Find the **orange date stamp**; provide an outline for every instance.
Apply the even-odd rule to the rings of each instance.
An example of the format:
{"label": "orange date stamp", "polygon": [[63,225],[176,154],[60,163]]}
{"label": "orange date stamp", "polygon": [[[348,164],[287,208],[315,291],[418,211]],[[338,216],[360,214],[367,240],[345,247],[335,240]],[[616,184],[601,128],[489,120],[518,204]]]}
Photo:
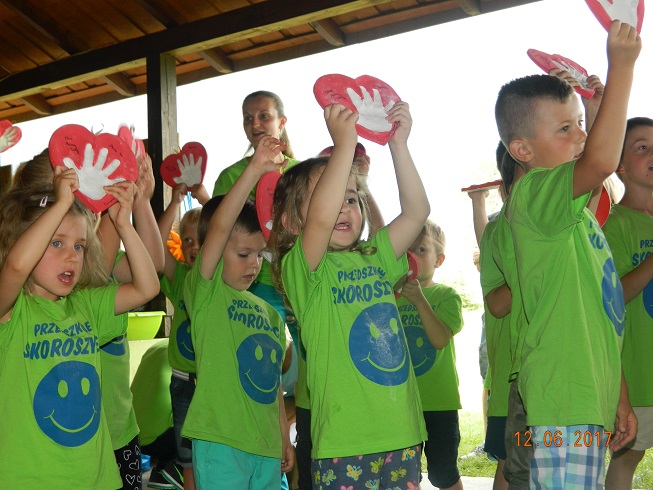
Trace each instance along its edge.
{"label": "orange date stamp", "polygon": [[583,431],[577,430],[573,433],[573,440],[564,441],[563,431],[557,430],[554,431],[548,430],[543,431],[541,441],[535,441],[530,430],[518,431],[514,433],[517,446],[530,447],[537,447],[541,446],[548,447],[560,447],[564,446],[569,447],[590,447],[595,445],[598,447],[603,446],[608,447],[610,443],[612,431],[593,431],[587,430]]}

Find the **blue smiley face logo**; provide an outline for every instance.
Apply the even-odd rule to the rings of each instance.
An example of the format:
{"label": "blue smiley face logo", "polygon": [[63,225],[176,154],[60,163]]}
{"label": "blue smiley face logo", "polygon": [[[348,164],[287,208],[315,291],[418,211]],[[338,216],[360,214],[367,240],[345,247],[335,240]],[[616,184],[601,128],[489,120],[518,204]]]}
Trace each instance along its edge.
{"label": "blue smiley face logo", "polygon": [[419,327],[404,327],[404,329],[414,371],[416,376],[420,376],[426,373],[434,364],[437,354],[437,350],[433,346],[429,340],[424,329]]}
{"label": "blue smiley face logo", "polygon": [[126,340],[126,335],[122,335],[113,339],[108,343],[100,347],[104,353],[115,356],[123,356],[126,352],[126,348],[125,344]]}
{"label": "blue smiley face logo", "polygon": [[193,361],[195,360],[195,353],[191,337],[191,330],[190,320],[186,319],[185,321],[180,324],[176,332],[176,341],[178,349],[181,355],[186,359]]}
{"label": "blue smiley face logo", "polygon": [[397,386],[407,381],[409,372],[410,361],[406,346],[404,331],[400,323],[396,306],[389,303],[380,303],[365,308],[354,321],[349,336],[349,348],[351,359],[361,374],[374,383],[387,386]]}
{"label": "blue smiley face logo", "polygon": [[236,353],[238,364],[240,382],[246,394],[255,401],[262,404],[271,404],[277,399],[281,373],[282,350],[279,342],[264,334],[254,334],[245,339],[238,348]]}
{"label": "blue smiley face logo", "polygon": [[651,318],[653,315],[653,281],[650,281],[646,286],[643,291],[643,305],[645,310]]}
{"label": "blue smiley face logo", "polygon": [[622,335],[624,329],[625,317],[625,310],[623,292],[621,282],[616,270],[613,259],[610,256],[605,262],[603,266],[602,293],[603,305],[607,315],[612,323],[618,336]]}
{"label": "blue smiley face logo", "polygon": [[43,432],[56,443],[68,447],[77,447],[87,442],[97,433],[100,421],[101,401],[100,380],[95,367],[90,364],[77,361],[69,361],[57,365],[41,380],[34,395],[33,408],[36,421]]}

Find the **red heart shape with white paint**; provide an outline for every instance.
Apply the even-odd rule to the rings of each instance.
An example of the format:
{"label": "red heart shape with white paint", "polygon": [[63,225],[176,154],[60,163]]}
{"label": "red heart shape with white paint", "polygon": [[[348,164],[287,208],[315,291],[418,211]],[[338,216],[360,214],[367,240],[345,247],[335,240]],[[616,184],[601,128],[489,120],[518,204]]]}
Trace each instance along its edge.
{"label": "red heart shape with white paint", "polygon": [[184,145],[179,153],[175,153],[166,157],[162,163],[160,169],[161,176],[165,183],[172,187],[181,184],[186,184],[189,190],[202,183],[205,175],[207,163],[207,154],[206,150],[202,144],[197,142],[189,142]]}
{"label": "red heart shape with white paint", "polygon": [[12,122],[8,120],[0,120],[0,154],[13,146],[20,140],[22,136],[22,132],[20,128],[16,126],[13,126]]}
{"label": "red heart shape with white paint", "polygon": [[51,163],[54,167],[62,165],[75,169],[79,177],[80,187],[75,193],[79,200],[87,207],[95,213],[100,213],[107,209],[117,201],[114,197],[104,192],[103,187],[119,181],[136,181],[138,174],[138,166],[134,155],[130,147],[118,136],[107,133],[96,135],[82,126],[73,124],[60,127],[51,136],[49,144],[49,154]]}
{"label": "red heart shape with white paint", "polygon": [[118,132],[118,136],[125,141],[132,151],[137,159],[143,157],[146,153],[143,141],[135,137],[133,127],[129,127],[125,125],[120,125]]}
{"label": "red heart shape with white paint", "polygon": [[641,33],[645,9],[644,0],[586,0],[586,2],[592,12],[603,27],[608,32],[613,20],[619,20],[628,24],[636,28],[637,32]]}
{"label": "red heart shape with white paint", "polygon": [[[408,272],[405,280],[410,280],[417,279],[419,273],[419,269],[417,260],[415,255],[410,251],[406,252],[408,263]],[[401,296],[401,290],[395,292],[395,297],[398,298]]]}
{"label": "red heart shape with white paint", "polygon": [[315,97],[322,108],[335,103],[341,104],[355,112],[359,112],[359,118],[356,129],[359,136],[382,145],[387,144],[395,130],[395,126],[386,120],[387,112],[395,103],[401,100],[394,90],[386,83],[372,76],[364,75],[355,79],[339,74],[331,74],[320,77],[316,82],[313,89]]}
{"label": "red heart shape with white paint", "polygon": [[275,171],[271,171],[264,174],[260,179],[257,185],[256,190],[255,203],[257,215],[260,227],[264,237],[268,241],[273,222],[273,208],[274,194],[278,181],[280,180],[281,174]]}
{"label": "red heart shape with white paint", "polygon": [[600,227],[603,227],[609,216],[612,204],[610,196],[605,186],[603,186],[597,207],[596,211],[595,216]]}
{"label": "red heart shape with white paint", "polygon": [[574,87],[575,91],[585,98],[590,99],[594,96],[595,90],[587,86],[587,78],[590,76],[586,70],[575,62],[558,54],[551,55],[541,51],[533,49],[529,49],[527,53],[531,60],[546,73],[549,74],[554,69],[562,69],[571,73],[581,85]]}

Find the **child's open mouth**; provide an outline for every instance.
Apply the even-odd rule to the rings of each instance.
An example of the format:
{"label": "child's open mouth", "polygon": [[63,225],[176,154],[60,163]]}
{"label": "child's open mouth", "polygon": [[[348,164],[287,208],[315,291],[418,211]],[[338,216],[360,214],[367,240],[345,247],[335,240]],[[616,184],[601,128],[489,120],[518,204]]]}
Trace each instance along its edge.
{"label": "child's open mouth", "polygon": [[337,223],[334,229],[338,231],[347,231],[351,229],[351,227],[350,223],[344,222],[339,222],[341,223]]}
{"label": "child's open mouth", "polygon": [[70,271],[65,271],[67,272],[64,272],[58,276],[59,281],[67,285],[71,285],[73,282],[74,277],[74,273]]}

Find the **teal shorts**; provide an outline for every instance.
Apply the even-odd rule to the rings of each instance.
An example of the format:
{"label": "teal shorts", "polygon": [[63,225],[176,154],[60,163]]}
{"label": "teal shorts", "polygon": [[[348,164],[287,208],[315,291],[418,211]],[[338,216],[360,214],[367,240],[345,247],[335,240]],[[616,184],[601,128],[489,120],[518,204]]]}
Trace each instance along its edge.
{"label": "teal shorts", "polygon": [[194,439],[192,443],[192,452],[193,466],[196,485],[197,490],[209,490],[222,488],[237,489],[280,489],[282,480],[281,465],[281,459],[261,456],[245,452],[223,444]]}

